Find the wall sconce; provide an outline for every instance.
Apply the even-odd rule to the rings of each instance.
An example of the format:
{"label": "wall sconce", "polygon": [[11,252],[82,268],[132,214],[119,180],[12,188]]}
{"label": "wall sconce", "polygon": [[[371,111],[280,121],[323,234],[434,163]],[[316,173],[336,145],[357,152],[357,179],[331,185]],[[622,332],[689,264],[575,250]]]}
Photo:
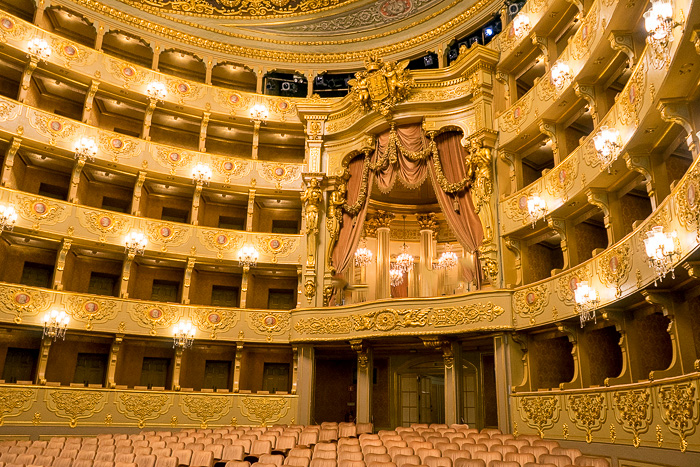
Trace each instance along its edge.
{"label": "wall sconce", "polygon": [[269,112],[266,106],[262,104],[255,104],[250,110],[250,117],[253,122],[259,122],[267,120],[269,116]]}
{"label": "wall sconce", "polygon": [[513,19],[513,30],[514,34],[517,38],[521,38],[528,34],[530,30],[530,20],[528,16],[521,12],[519,12]]}
{"label": "wall sconce", "polygon": [[205,185],[208,185],[212,177],[212,170],[208,165],[199,163],[193,169],[192,174],[193,182],[197,184],[197,183],[201,183]]}
{"label": "wall sconce", "polygon": [[82,160],[83,162],[87,160],[94,161],[98,151],[97,143],[91,138],[83,137],[76,142],[74,146],[74,155],[77,160]]}
{"label": "wall sconce", "polygon": [[552,66],[550,72],[551,76],[551,80],[554,85],[557,89],[561,89],[565,86],[566,82],[570,80],[574,76],[571,74],[570,67],[566,63],[558,59]]}
{"label": "wall sconce", "polygon": [[663,68],[669,58],[669,51],[670,45],[673,40],[673,28],[682,24],[673,20],[673,3],[669,0],[652,0],[650,9],[644,13],[645,28],[648,33],[647,40],[652,49],[653,55],[653,63],[655,68],[659,69]]}
{"label": "wall sconce", "polygon": [[146,89],[146,93],[148,97],[152,100],[156,102],[163,102],[167,95],[167,91],[166,86],[162,83],[158,81],[153,81],[148,84]]}
{"label": "wall sconce", "polygon": [[245,245],[238,251],[238,257],[239,265],[244,268],[248,268],[255,267],[259,258],[259,254],[255,248],[251,245]]}
{"label": "wall sconce", "polygon": [[51,338],[55,341],[58,339],[64,340],[66,334],[69,318],[65,311],[52,310],[45,314],[44,319],[43,336]]}
{"label": "wall sconce", "polygon": [[15,208],[11,205],[6,205],[0,204],[0,234],[3,230],[12,231],[16,222],[17,218],[17,214]]}
{"label": "wall sconce", "polygon": [[187,323],[179,323],[175,325],[173,336],[173,348],[178,348],[185,349],[189,348],[193,345],[195,332],[192,323],[188,321]]}
{"label": "wall sconce", "polygon": [[39,38],[35,38],[28,42],[27,49],[28,55],[38,61],[44,61],[49,59],[52,52],[50,47],[47,42],[43,39]]}
{"label": "wall sconce", "polygon": [[125,238],[125,249],[128,254],[137,255],[135,254],[143,255],[145,251],[147,244],[147,240],[145,236],[142,232],[136,231],[130,231]]}
{"label": "wall sconce", "polygon": [[622,148],[622,140],[619,132],[616,128],[603,125],[593,138],[593,142],[596,150],[597,155],[603,167],[607,167],[609,174],[610,172],[610,165],[617,159]]}
{"label": "wall sconce", "polygon": [[670,271],[673,279],[675,279],[674,268],[673,264],[678,259],[679,253],[679,246],[676,231],[668,232],[663,232],[663,226],[656,226],[647,232],[647,237],[644,242],[646,252],[650,266],[654,270],[656,277],[654,282],[657,286],[657,280],[663,280]]}
{"label": "wall sconce", "polygon": [[528,217],[531,222],[533,230],[538,219],[546,214],[547,210],[546,202],[538,196],[535,195],[528,197],[527,201]]}
{"label": "wall sconce", "polygon": [[588,320],[596,322],[596,310],[599,304],[599,296],[597,291],[591,287],[589,285],[587,281],[583,281],[577,284],[577,287],[574,292],[575,298],[576,308],[579,313],[581,326],[583,328]]}

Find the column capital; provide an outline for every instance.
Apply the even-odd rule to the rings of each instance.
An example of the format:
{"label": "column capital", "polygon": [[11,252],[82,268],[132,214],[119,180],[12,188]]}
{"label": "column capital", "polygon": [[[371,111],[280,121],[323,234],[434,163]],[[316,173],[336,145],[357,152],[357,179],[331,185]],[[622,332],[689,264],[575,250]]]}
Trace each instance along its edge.
{"label": "column capital", "polygon": [[418,223],[421,231],[425,230],[429,230],[436,234],[438,228],[438,224],[437,215],[434,213],[426,213],[422,214],[417,214],[416,217]]}

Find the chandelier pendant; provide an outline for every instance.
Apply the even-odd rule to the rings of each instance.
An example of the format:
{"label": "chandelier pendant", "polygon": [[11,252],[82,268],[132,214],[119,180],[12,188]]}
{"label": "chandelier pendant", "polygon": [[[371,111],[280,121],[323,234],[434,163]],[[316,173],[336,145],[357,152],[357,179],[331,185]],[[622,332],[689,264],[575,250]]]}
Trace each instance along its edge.
{"label": "chandelier pendant", "polygon": [[679,245],[676,231],[668,232],[663,232],[663,226],[656,226],[647,232],[647,236],[644,240],[645,249],[647,254],[650,268],[654,271],[655,275],[654,285],[657,286],[657,281],[663,281],[667,274],[671,274],[672,279],[675,279],[674,264],[679,259]]}

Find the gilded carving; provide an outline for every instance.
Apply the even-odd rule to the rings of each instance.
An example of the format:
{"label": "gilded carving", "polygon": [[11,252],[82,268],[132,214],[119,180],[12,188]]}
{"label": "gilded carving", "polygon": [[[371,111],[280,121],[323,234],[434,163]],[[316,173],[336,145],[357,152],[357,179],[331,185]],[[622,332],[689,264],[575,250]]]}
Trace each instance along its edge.
{"label": "gilded carving", "polygon": [[94,51],[86,49],[86,48],[75,43],[62,38],[52,38],[51,43],[51,47],[54,55],[53,58],[58,57],[63,60],[63,64],[66,68],[70,68],[72,65],[83,66],[88,66],[93,64],[97,59],[97,55]]}
{"label": "gilded carving", "polygon": [[700,229],[700,172],[695,165],[683,178],[674,196],[675,198],[676,212],[679,222],[689,231]]}
{"label": "gilded carving", "polygon": [[232,405],[232,398],[225,396],[197,395],[188,395],[183,397],[180,406],[183,413],[191,419],[200,422],[200,427],[204,429],[207,428],[209,422],[215,421],[220,419],[229,413]]}
{"label": "gilded carving", "polygon": [[630,249],[629,243],[624,243],[617,247],[610,249],[599,256],[598,265],[598,273],[600,280],[607,286],[616,288],[616,297],[619,298],[622,292],[621,287],[626,281],[631,270]]}
{"label": "gilded carving", "polygon": [[99,147],[102,151],[112,155],[112,162],[118,162],[122,158],[130,158],[135,157],[141,154],[143,150],[143,143],[139,140],[113,133],[109,133],[100,131],[98,134],[98,141]]}
{"label": "gilded carving", "polygon": [[242,397],[239,406],[243,415],[253,424],[259,424],[263,426],[267,426],[267,424],[276,422],[283,418],[289,411],[291,407],[289,400],[284,398],[256,397]]}
{"label": "gilded carving", "polygon": [[430,308],[414,309],[388,309],[373,311],[364,314],[352,316],[353,321],[353,325],[356,331],[370,331],[374,330],[386,332],[398,329],[417,327],[422,327],[427,325]]}
{"label": "gilded carving", "polygon": [[631,125],[638,126],[639,122],[639,117],[644,101],[644,95],[646,91],[646,77],[647,73],[645,60],[641,60],[634,73],[627,83],[622,93],[617,96],[616,103],[620,106],[619,117],[620,123],[624,125]]}
{"label": "gilded carving", "polygon": [[598,10],[599,6],[597,2],[594,2],[591,6],[588,13],[571,41],[571,58],[574,60],[580,60],[590,53],[591,46],[598,33]]}
{"label": "gilded carving", "polygon": [[519,403],[521,418],[524,421],[530,426],[537,429],[540,437],[544,437],[544,431],[553,427],[556,422],[559,418],[560,409],[558,399],[554,396],[533,396],[531,397],[524,397],[520,398]]}
{"label": "gilded carving", "polygon": [[36,398],[36,390],[32,389],[18,388],[0,388],[0,426],[2,426],[6,417],[12,417],[17,416],[30,409]]}
{"label": "gilded carving", "polygon": [[115,403],[117,410],[128,418],[137,420],[139,428],[144,428],[147,420],[155,419],[169,410],[173,403],[173,396],[164,394],[134,393],[120,393],[116,399]]}
{"label": "gilded carving", "polygon": [[506,132],[520,132],[520,127],[528,116],[532,107],[533,99],[533,92],[529,92],[499,117],[499,128]]}
{"label": "gilded carving", "polygon": [[585,430],[587,434],[585,438],[587,443],[592,443],[592,432],[600,429],[606,418],[605,396],[601,393],[594,393],[592,394],[573,394],[568,396],[567,400],[569,411],[569,416],[576,426]]}
{"label": "gilded carving", "polygon": [[193,82],[180,79],[174,79],[172,80],[168,80],[167,87],[171,95],[176,96],[179,104],[184,104],[186,100],[195,100],[202,97],[205,93],[206,89],[199,84]]}
{"label": "gilded carving", "polygon": [[25,39],[28,29],[25,25],[18,23],[14,17],[4,13],[0,18],[0,42],[7,42],[8,35],[17,40]]}
{"label": "gilded carving", "polygon": [[535,324],[535,317],[543,313],[546,306],[549,302],[550,294],[548,282],[538,285],[529,287],[525,289],[517,290],[513,295],[513,306],[515,313],[524,318],[529,319],[530,324]]}
{"label": "gilded carving", "polygon": [[437,327],[450,326],[458,326],[468,324],[472,324],[485,321],[491,322],[505,312],[504,308],[489,302],[485,303],[480,302],[470,305],[442,308],[437,308],[430,314],[429,323]]}
{"label": "gilded carving", "polygon": [[377,111],[386,116],[390,113],[395,105],[405,100],[411,89],[415,84],[406,68],[410,60],[405,60],[398,63],[394,62],[384,62],[381,58],[370,56],[365,61],[366,70],[355,73],[355,78],[347,81],[351,88],[351,95],[354,101],[365,111]]}
{"label": "gilded carving", "polygon": [[296,251],[301,240],[297,237],[270,235],[257,235],[255,238],[257,246],[261,252],[271,256],[272,257],[271,262],[276,264],[278,257],[285,257]]}
{"label": "gilded carving", "polygon": [[197,229],[197,234],[202,243],[208,251],[217,252],[217,259],[224,259],[224,252],[236,250],[242,246],[244,238],[242,234],[233,234],[229,231],[215,230]]}
{"label": "gilded carving", "polygon": [[247,176],[250,172],[252,168],[252,162],[248,161],[228,158],[214,157],[212,160],[214,170],[225,177],[224,181],[226,184],[230,183],[232,179],[235,180],[241,179]]}
{"label": "gilded carving", "polygon": [[350,334],[354,329],[353,324],[353,320],[351,316],[337,317],[326,316],[322,317],[312,317],[299,319],[294,325],[294,330],[300,334],[310,335],[317,334]]}
{"label": "gilded carving", "polygon": [[161,251],[165,252],[169,246],[177,247],[183,245],[188,239],[192,229],[176,224],[170,223],[147,222],[147,226],[146,233],[149,240],[155,244],[161,246]]}
{"label": "gilded carving", "polygon": [[594,167],[601,166],[601,171],[603,168],[601,165],[601,159],[598,157],[593,138],[589,136],[580,148],[582,158],[586,165],[590,167]]}
{"label": "gilded carving", "polygon": [[297,164],[288,164],[273,162],[258,162],[257,167],[256,165],[257,172],[264,180],[275,184],[276,189],[281,189],[283,184],[288,185],[301,179],[302,167]]}
{"label": "gilded carving", "polygon": [[225,332],[229,330],[238,323],[240,316],[240,312],[236,310],[213,308],[196,308],[191,315],[193,324],[200,330],[210,333],[210,339],[217,339],[217,332]]}
{"label": "gilded carving", "polygon": [[76,136],[79,128],[76,124],[67,119],[62,118],[55,115],[42,112],[38,110],[28,110],[28,117],[30,125],[40,134],[49,138],[49,144],[55,146],[57,139],[67,140]]}
{"label": "gilded carving", "polygon": [[0,290],[0,310],[14,315],[14,323],[20,324],[24,315],[32,316],[48,310],[53,302],[52,297],[46,292],[22,287],[4,286]]}
{"label": "gilded carving", "polygon": [[290,325],[290,317],[289,313],[259,312],[246,312],[246,318],[251,329],[258,334],[267,335],[269,340],[271,340],[273,335],[279,335],[289,331]]}
{"label": "gilded carving", "polygon": [[194,154],[184,150],[162,146],[152,147],[156,150],[151,151],[154,159],[163,167],[168,168],[170,175],[175,175],[177,170],[187,168],[194,159]]}
{"label": "gilded carving", "polygon": [[48,201],[43,198],[18,196],[19,202],[18,214],[23,218],[34,222],[32,229],[38,230],[41,224],[54,225],[67,219],[70,212],[64,205]]}
{"label": "gilded carving", "polygon": [[659,390],[658,395],[660,404],[663,409],[661,412],[662,419],[671,431],[679,436],[680,440],[680,448],[682,452],[686,451],[688,444],[686,437],[694,432],[698,421],[698,415],[696,407],[697,403],[697,399],[695,395],[696,389],[692,382],[686,382],[667,386],[662,386]]}
{"label": "gilded carving", "polygon": [[566,274],[559,276],[556,282],[556,292],[559,299],[561,301],[568,305],[575,306],[575,299],[574,295],[579,283],[583,281],[589,281],[591,276],[589,267],[584,266],[584,267],[576,269]]}
{"label": "gilded carving", "polygon": [[106,402],[106,393],[94,391],[81,390],[61,390],[47,391],[45,399],[48,409],[60,418],[65,418],[69,419],[69,427],[74,428],[77,424],[78,420],[84,418],[88,418],[101,411]]}
{"label": "gilded carving", "polygon": [[618,391],[613,394],[613,404],[615,411],[615,417],[624,430],[633,434],[633,446],[638,448],[641,442],[639,435],[648,431],[652,419],[651,412],[650,392],[646,389],[634,389],[625,391]]}
{"label": "gilded carving", "polygon": [[22,107],[15,102],[4,98],[0,98],[0,121],[5,122],[14,120],[21,114]]}
{"label": "gilded carving", "polygon": [[139,84],[145,84],[151,74],[150,70],[146,71],[143,67],[134,66],[126,62],[117,59],[106,57],[105,61],[108,72],[114,77],[124,83],[123,87],[128,89],[130,85]]}
{"label": "gilded carving", "polygon": [[565,198],[568,191],[573,187],[574,183],[578,177],[579,161],[578,154],[574,153],[571,157],[567,158],[545,175],[544,182],[548,192],[553,196],[560,198]]}
{"label": "gilded carving", "polygon": [[107,235],[114,236],[120,236],[124,234],[129,226],[129,218],[122,217],[108,212],[90,211],[83,211],[83,215],[80,219],[82,225],[89,231],[99,235],[99,243],[105,243]]}
{"label": "gilded carving", "polygon": [[95,297],[79,296],[71,295],[67,297],[66,310],[72,318],[86,323],[85,329],[92,330],[94,322],[103,323],[115,318],[119,310],[115,301],[111,300],[102,299]]}
{"label": "gilded carving", "polygon": [[163,304],[152,304],[144,303],[142,304],[137,304],[129,308],[129,313],[133,321],[143,327],[151,328],[148,333],[154,337],[157,333],[157,329],[161,329],[169,327],[179,320],[180,316],[179,310],[175,307]]}

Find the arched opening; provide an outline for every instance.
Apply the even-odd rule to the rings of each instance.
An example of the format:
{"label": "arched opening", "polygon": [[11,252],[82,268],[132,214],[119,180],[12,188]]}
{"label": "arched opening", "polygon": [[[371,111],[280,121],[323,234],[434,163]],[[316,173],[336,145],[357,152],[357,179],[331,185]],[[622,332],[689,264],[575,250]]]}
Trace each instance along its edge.
{"label": "arched opening", "polygon": [[401,365],[397,370],[397,384],[396,399],[398,403],[398,426],[409,426],[414,423],[444,423],[445,417],[445,410],[444,367],[442,359],[439,355],[429,355],[412,359]]}

